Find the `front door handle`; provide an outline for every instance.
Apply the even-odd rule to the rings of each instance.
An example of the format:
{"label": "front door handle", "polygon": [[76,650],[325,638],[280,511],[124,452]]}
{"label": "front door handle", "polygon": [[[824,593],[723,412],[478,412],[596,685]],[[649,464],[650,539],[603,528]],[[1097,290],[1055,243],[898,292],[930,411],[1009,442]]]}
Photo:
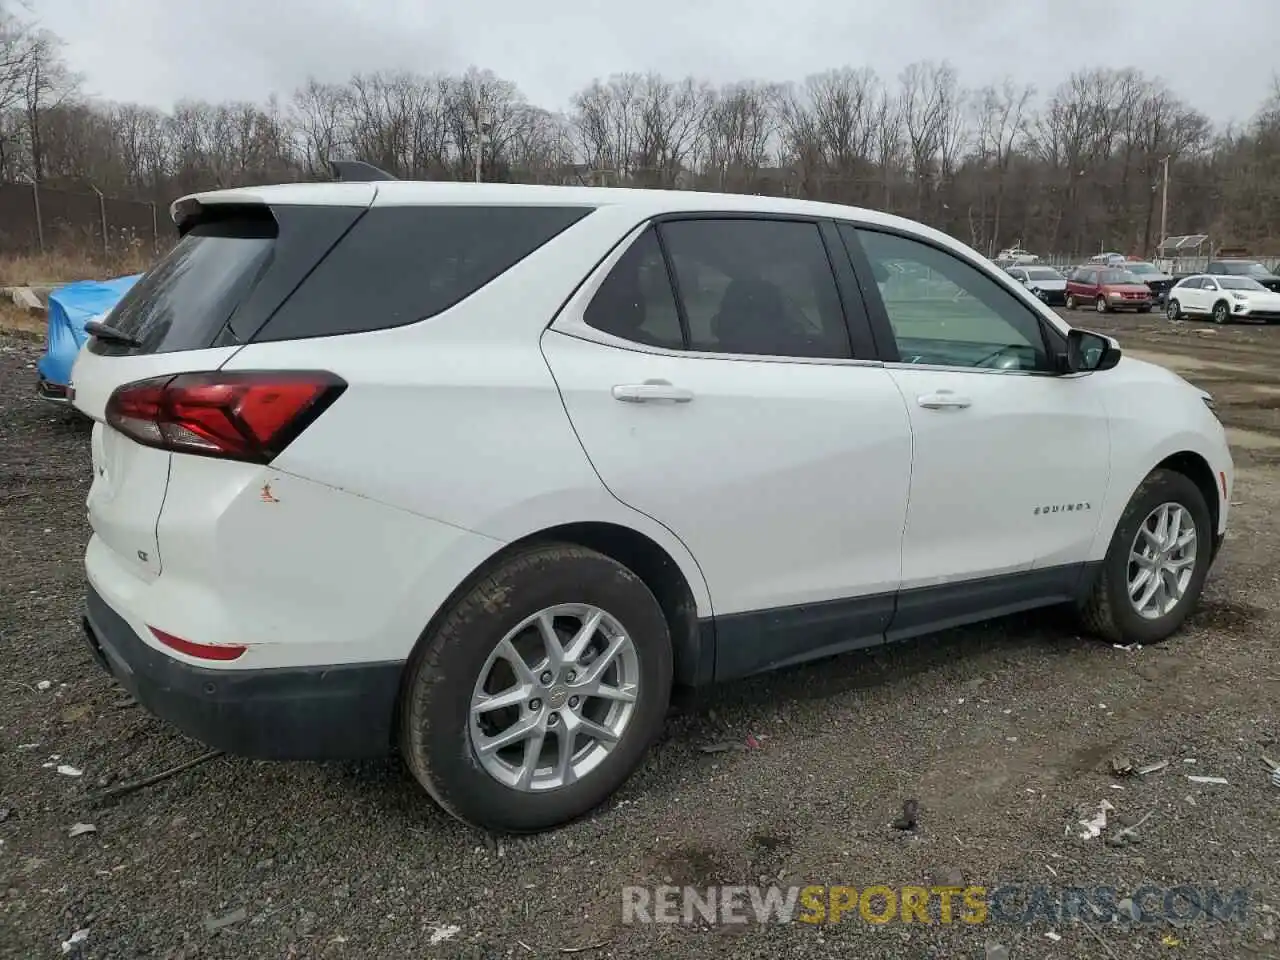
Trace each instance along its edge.
{"label": "front door handle", "polygon": [[695,398],[692,391],[675,386],[664,380],[648,380],[639,384],[627,384],[617,385],[612,388],[612,395],[617,401],[633,403],[660,402],[689,403]]}
{"label": "front door handle", "polygon": [[971,399],[955,394],[951,391],[941,390],[935,393],[918,396],[918,402],[921,407],[928,409],[963,409],[971,406]]}

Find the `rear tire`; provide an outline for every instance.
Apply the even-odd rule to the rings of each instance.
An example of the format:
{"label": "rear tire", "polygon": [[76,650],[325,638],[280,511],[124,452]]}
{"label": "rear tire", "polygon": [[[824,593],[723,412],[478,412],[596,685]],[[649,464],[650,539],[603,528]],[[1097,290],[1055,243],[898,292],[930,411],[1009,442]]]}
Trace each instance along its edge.
{"label": "rear tire", "polygon": [[[577,545],[545,544],[508,557],[453,604],[424,638],[407,668],[401,696],[400,748],[417,780],[446,811],[462,821],[496,832],[538,832],[579,818],[603,802],[631,775],[662,728],[672,687],[672,649],[665,615],[650,590],[633,572],[610,558]],[[514,694],[509,706],[472,710],[489,696]],[[586,691],[596,659],[606,664],[595,694]],[[525,729],[533,731],[491,750],[493,741]],[[568,648],[582,635],[592,640],[576,657]],[[555,662],[547,629],[554,635],[558,651],[571,656]],[[501,650],[517,652],[523,671]],[[567,752],[561,755],[561,735],[569,732]],[[616,694],[625,688],[634,699],[626,702]],[[595,736],[603,727],[615,740]],[[593,617],[599,625],[579,633]],[[505,669],[498,684],[488,682]]]}
{"label": "rear tire", "polygon": [[1095,308],[1097,313],[1102,314],[1109,312],[1110,308],[1105,296],[1099,296],[1095,302]]}
{"label": "rear tire", "polygon": [[1077,309],[1077,301],[1073,295],[1067,295],[1064,305],[1067,310],[1073,311]]}
{"label": "rear tire", "polygon": [[[1183,624],[1201,594],[1212,557],[1213,532],[1210,511],[1198,486],[1183,474],[1159,468],[1147,476],[1134,493],[1116,527],[1104,561],[1088,597],[1079,608],[1082,624],[1088,631],[1111,643],[1151,645],[1165,640]],[[1144,565],[1131,561],[1134,552],[1154,550],[1147,535],[1139,532],[1144,527],[1152,531],[1152,518],[1166,507],[1182,508],[1181,536],[1185,538],[1188,522],[1195,533],[1191,542],[1194,559],[1183,568],[1191,571],[1178,596],[1167,609],[1148,606],[1146,616],[1137,608],[1153,578],[1166,577],[1166,586],[1175,586],[1167,579],[1176,575],[1156,572],[1133,588]],[[1185,549],[1170,555],[1174,563],[1186,563]]]}

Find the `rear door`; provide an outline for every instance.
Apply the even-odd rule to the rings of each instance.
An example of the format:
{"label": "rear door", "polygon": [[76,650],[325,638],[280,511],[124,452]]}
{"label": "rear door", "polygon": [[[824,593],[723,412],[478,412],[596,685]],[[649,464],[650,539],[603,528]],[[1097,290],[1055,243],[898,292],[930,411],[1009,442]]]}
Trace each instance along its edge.
{"label": "rear door", "polygon": [[[851,269],[830,223],[708,215],[651,225],[602,264],[543,336],[543,348],[582,444],[605,485],[618,499],[665,525],[685,543],[706,577],[717,622],[717,677],[738,675],[881,635],[892,611],[911,465],[910,425],[902,396],[875,356]],[[833,242],[841,260],[834,267],[828,253]]]}
{"label": "rear door", "polygon": [[172,454],[136,443],[106,424],[109,397],[121,385],[145,379],[220,368],[291,291],[324,251],[352,224],[373,196],[372,187],[365,186],[363,205],[296,208],[274,211],[264,204],[211,204],[195,209],[179,243],[138,282],[103,320],[119,337],[92,337],[80,352],[71,372],[74,406],[94,420],[91,439],[93,478],[87,501],[89,521],[95,535],[144,577],[157,577],[162,570],[156,530],[168,483]]}

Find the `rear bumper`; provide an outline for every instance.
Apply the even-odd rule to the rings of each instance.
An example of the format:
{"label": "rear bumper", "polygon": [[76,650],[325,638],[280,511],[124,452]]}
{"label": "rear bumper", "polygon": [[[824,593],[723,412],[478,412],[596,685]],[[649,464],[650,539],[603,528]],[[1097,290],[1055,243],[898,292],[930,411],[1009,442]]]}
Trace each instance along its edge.
{"label": "rear bumper", "polygon": [[90,584],[88,588],[84,629],[95,659],[147,710],[199,741],[233,755],[272,760],[320,760],[368,758],[388,755],[392,746],[395,705],[403,664],[398,662],[259,669],[207,669],[181,662],[149,646]]}

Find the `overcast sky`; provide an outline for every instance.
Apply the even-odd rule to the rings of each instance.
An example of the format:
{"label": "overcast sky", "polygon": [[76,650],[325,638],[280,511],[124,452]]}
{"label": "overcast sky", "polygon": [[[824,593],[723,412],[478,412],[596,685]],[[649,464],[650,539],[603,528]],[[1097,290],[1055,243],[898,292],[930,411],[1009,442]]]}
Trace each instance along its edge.
{"label": "overcast sky", "polygon": [[1177,93],[1219,122],[1248,119],[1266,95],[1272,70],[1280,66],[1280,0],[653,0],[302,0],[27,0],[36,17],[66,40],[66,56],[93,96],[167,106],[180,99],[263,99],[272,91],[286,97],[310,75],[333,82],[379,68],[458,72],[475,63],[517,83],[528,99],[561,110],[577,88],[615,72],[654,70],[676,77],[691,73],[715,82],[743,79],[790,80],[834,66],[869,66],[888,79],[913,60],[949,58],[969,87],[998,81],[1006,74],[1046,94],[1073,69],[1096,66],[1132,67],[1163,76]]}

